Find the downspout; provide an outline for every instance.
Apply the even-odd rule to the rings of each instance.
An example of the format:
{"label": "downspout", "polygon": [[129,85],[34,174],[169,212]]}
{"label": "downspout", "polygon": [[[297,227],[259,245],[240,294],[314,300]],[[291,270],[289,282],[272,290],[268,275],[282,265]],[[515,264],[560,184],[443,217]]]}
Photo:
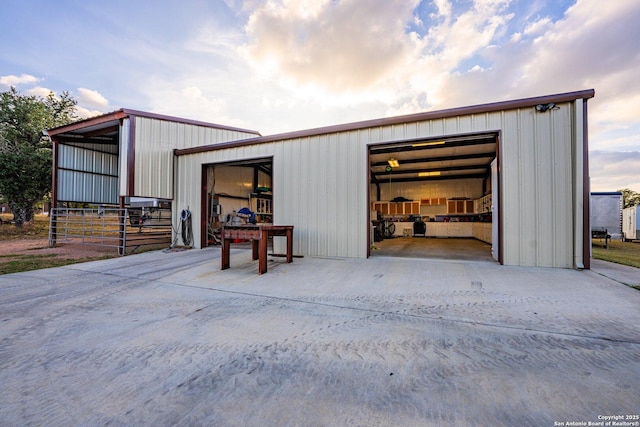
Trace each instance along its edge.
{"label": "downspout", "polygon": [[584,202],[583,217],[583,250],[584,268],[590,269],[591,253],[591,236],[590,213],[590,195],[591,191],[590,186],[589,160],[588,141],[588,125],[587,102],[585,98],[582,103],[582,108],[583,146],[583,198]]}
{"label": "downspout", "polygon": [[585,152],[584,119],[583,99],[576,99],[573,110],[574,115],[573,120],[573,152],[574,156],[573,173],[573,219],[574,225],[573,229],[574,241],[573,247],[574,261],[574,268],[581,270],[585,268],[584,243],[585,211],[588,207],[588,202],[589,198],[585,196],[585,191],[588,191],[588,185],[585,185],[585,167],[589,167],[585,162]]}

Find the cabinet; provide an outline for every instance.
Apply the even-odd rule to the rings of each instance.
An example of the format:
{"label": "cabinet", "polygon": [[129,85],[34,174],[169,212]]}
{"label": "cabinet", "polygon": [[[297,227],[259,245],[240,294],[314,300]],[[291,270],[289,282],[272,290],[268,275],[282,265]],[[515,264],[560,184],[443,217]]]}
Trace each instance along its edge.
{"label": "cabinet", "polygon": [[272,222],[273,214],[273,201],[271,195],[261,194],[256,195],[252,193],[250,200],[250,209],[258,216],[262,222]]}
{"label": "cabinet", "polygon": [[447,205],[447,199],[445,198],[430,198],[426,199],[421,199],[420,201],[420,205],[425,206]]}
{"label": "cabinet", "polygon": [[379,201],[377,202],[372,202],[372,210],[379,211],[385,216],[392,215],[390,216],[399,215],[397,216],[420,214],[420,202],[416,201],[400,202],[395,202]]}
{"label": "cabinet", "polygon": [[473,227],[474,223],[466,222],[467,223],[459,222],[430,222],[426,224],[426,237],[473,237]]}
{"label": "cabinet", "polygon": [[452,214],[474,213],[474,200],[465,200],[449,199],[447,202],[447,213]]}
{"label": "cabinet", "polygon": [[475,201],[475,209],[476,213],[488,213],[492,211],[492,196],[493,195],[489,194]]}
{"label": "cabinet", "polygon": [[473,237],[481,241],[491,244],[492,242],[492,223],[473,223]]}

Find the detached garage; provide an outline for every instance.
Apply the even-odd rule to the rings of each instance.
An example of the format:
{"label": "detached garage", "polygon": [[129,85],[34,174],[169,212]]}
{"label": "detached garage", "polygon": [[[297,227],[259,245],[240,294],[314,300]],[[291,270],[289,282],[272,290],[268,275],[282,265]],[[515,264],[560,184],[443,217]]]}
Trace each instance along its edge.
{"label": "detached garage", "polygon": [[[475,215],[469,222],[485,223],[482,231],[475,231],[491,244],[493,257],[502,264],[570,268],[589,268],[589,211],[587,101],[595,95],[593,90],[575,92],[444,110],[205,145],[176,150],[176,205],[179,210],[190,206],[194,220],[194,242],[197,247],[207,247],[212,208],[223,215],[231,211],[210,201],[219,196],[245,198],[247,207],[262,196],[255,191],[259,187],[268,188],[269,214],[267,222],[295,225],[294,252],[302,255],[324,257],[369,257],[373,243],[372,222],[374,213],[384,209],[393,222],[398,218],[408,220],[413,216],[428,217],[427,228],[445,223],[453,230],[467,220],[466,214]],[[220,168],[239,168],[233,175],[216,173]],[[275,241],[275,252],[282,252],[284,242]],[[229,193],[229,186],[235,188],[236,194]]]}
{"label": "detached garage", "polygon": [[[110,199],[123,206],[134,196],[164,198],[171,204],[175,240],[181,213],[188,210],[193,224],[192,247],[201,248],[215,244],[214,228],[245,207],[253,213],[258,222],[295,226],[293,249],[295,254],[320,257],[370,257],[373,248],[388,252],[387,243],[408,238],[425,246],[446,239],[462,245],[478,242],[490,257],[505,265],[575,268],[590,268],[587,101],[595,95],[593,90],[567,93],[387,118],[261,137],[255,132],[135,112],[136,129],[126,117],[99,118],[53,130],[54,145],[65,145],[66,150],[104,151],[96,137],[109,139],[118,167],[116,191]],[[173,147],[171,159],[156,171],[156,143],[163,153]],[[54,188],[60,202],[67,193],[60,178]],[[275,253],[283,253],[285,241],[277,236],[273,241]],[[187,145],[181,129],[176,131],[174,121],[190,129]],[[59,156],[53,161],[59,177],[64,175]],[[138,127],[146,122],[155,133],[144,132]],[[147,168],[158,176],[147,182]],[[156,190],[157,185],[166,180],[172,184]],[[74,188],[71,199],[84,193]],[[74,163],[75,173],[85,167]],[[156,120],[167,121],[162,127]],[[126,116],[128,109],[118,113]]]}

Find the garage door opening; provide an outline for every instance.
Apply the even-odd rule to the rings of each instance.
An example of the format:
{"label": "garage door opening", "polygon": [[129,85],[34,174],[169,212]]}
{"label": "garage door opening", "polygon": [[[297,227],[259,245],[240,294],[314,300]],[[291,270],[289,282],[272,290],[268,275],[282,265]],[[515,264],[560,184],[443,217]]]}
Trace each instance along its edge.
{"label": "garage door opening", "polygon": [[[203,189],[202,218],[206,219],[202,223],[201,235],[202,237],[201,248],[220,244],[219,233],[220,227],[225,223],[241,218],[261,223],[273,223],[273,196],[272,181],[273,162],[272,157],[239,161],[210,164],[203,165]],[[243,214],[248,211],[252,214]]]}
{"label": "garage door opening", "polygon": [[499,260],[498,203],[498,132],[477,134],[454,135],[435,139],[421,139],[369,146],[370,194],[370,255],[461,260]]}

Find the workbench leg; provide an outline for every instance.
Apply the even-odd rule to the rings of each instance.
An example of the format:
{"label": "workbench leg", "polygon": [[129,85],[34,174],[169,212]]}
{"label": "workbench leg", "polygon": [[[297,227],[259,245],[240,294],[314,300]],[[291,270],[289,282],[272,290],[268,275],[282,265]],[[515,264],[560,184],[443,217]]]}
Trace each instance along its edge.
{"label": "workbench leg", "polygon": [[229,269],[230,265],[230,240],[223,237],[222,240],[221,266],[221,270]]}
{"label": "workbench leg", "polygon": [[268,231],[261,231],[261,234],[259,242],[259,274],[263,274],[267,272],[267,253]]}
{"label": "workbench leg", "polygon": [[287,246],[286,253],[286,262],[290,264],[293,260],[293,255],[292,251],[293,243],[293,231],[291,230],[287,230],[286,233]]}
{"label": "workbench leg", "polygon": [[259,241],[254,239],[252,241],[252,259],[255,260],[259,259]]}

